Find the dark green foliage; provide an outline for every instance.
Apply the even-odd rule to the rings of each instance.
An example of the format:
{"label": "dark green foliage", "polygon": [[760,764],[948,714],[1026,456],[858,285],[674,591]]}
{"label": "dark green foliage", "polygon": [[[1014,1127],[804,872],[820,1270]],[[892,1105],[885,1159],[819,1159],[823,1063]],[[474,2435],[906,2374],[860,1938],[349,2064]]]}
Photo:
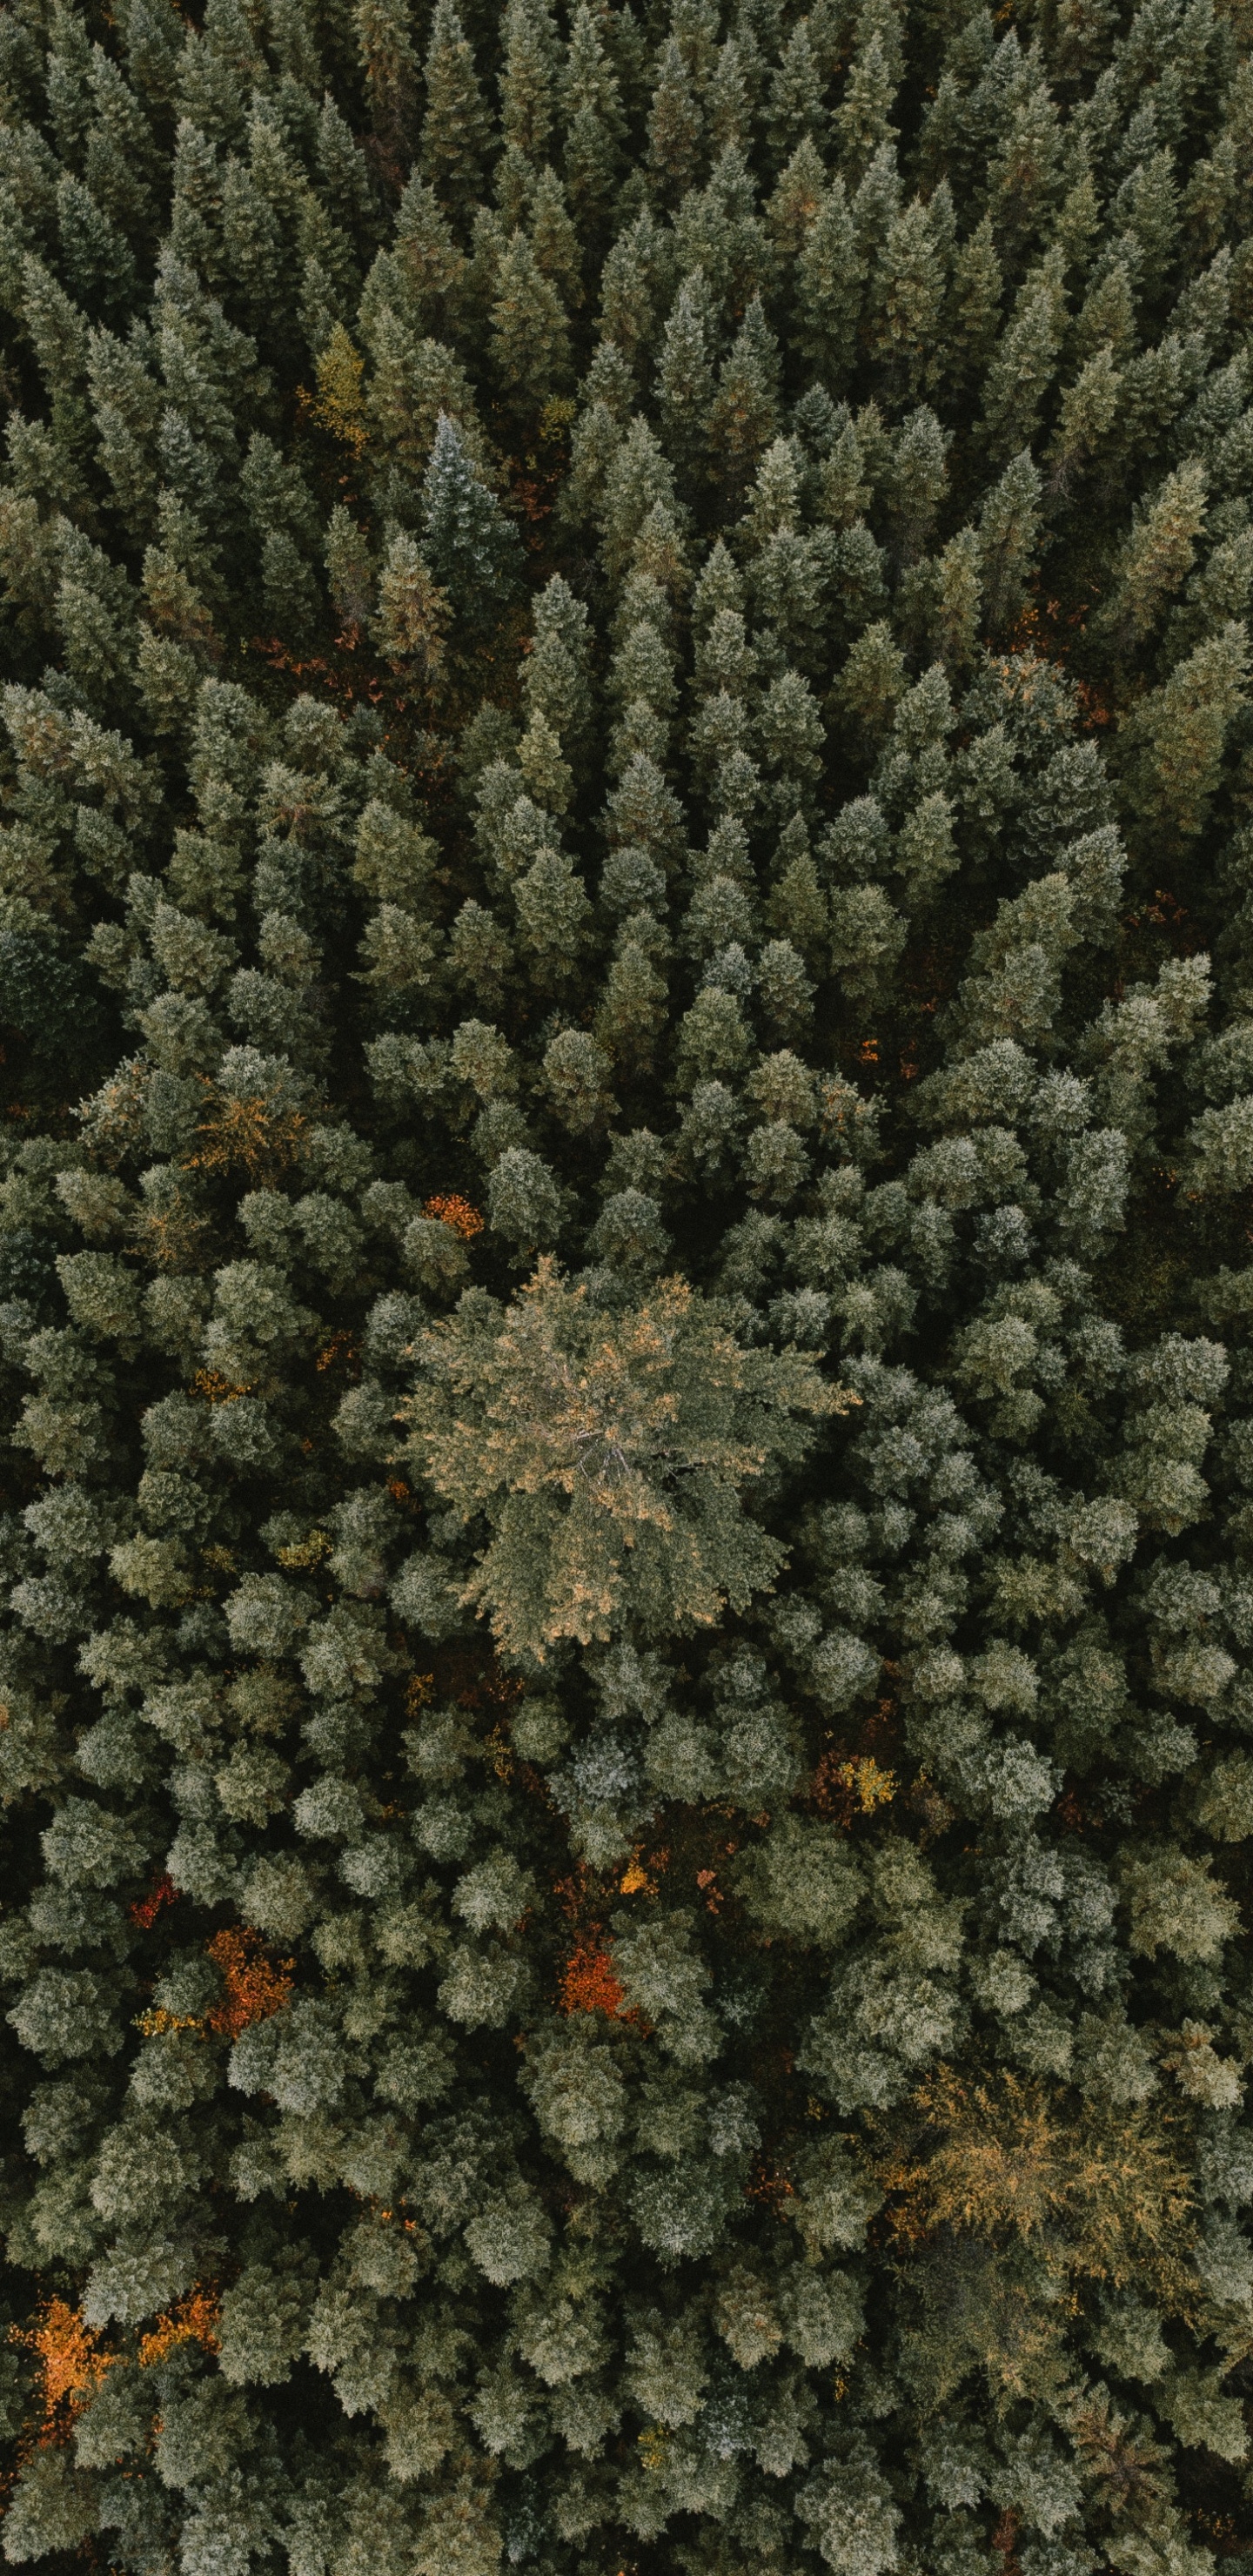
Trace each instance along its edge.
{"label": "dark green foliage", "polygon": [[0,1677],[4,2555],[147,2576],[917,2576],[1201,2576],[1252,2553],[1253,2147],[1243,2108],[1253,2045],[1253,1260],[1253,92],[1247,11],[1172,0],[938,6],[410,0],[130,1],[116,12],[18,2],[1,24]]}

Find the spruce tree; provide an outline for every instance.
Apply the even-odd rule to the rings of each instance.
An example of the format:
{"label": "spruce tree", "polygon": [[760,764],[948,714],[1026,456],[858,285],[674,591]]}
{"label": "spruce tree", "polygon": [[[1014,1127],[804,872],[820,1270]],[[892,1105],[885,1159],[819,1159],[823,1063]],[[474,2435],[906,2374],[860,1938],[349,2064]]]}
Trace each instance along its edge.
{"label": "spruce tree", "polygon": [[421,492],[424,555],[436,583],[449,594],[454,613],[468,632],[487,632],[517,587],[518,538],[497,500],[476,469],[457,427],[448,414],[440,412]]}
{"label": "spruce tree", "polygon": [[420,154],[421,172],[444,203],[466,218],[475,203],[490,124],[472,51],[451,0],[436,0],[423,74],[425,98]]}
{"label": "spruce tree", "polygon": [[502,135],[506,147],[514,146],[538,166],[544,159],[553,127],[557,40],[550,13],[530,0],[512,0],[504,21],[504,65],[499,78]]}

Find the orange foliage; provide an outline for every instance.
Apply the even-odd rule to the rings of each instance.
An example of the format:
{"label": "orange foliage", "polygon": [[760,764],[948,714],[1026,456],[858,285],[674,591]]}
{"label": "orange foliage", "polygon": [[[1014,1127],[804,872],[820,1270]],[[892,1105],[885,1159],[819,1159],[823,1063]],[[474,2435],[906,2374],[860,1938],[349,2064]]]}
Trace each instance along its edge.
{"label": "orange foliage", "polygon": [[456,1194],[437,1194],[424,1202],[424,1214],[447,1225],[464,1241],[470,1241],[483,1230],[484,1220],[480,1212],[463,1196]]}
{"label": "orange foliage", "polygon": [[129,1909],[132,1921],[142,1930],[148,1930],[164,1907],[177,1901],[178,1893],[168,1873],[163,1873],[147,1896],[134,1902]]}
{"label": "orange foliage", "polygon": [[1081,681],[1077,684],[1076,693],[1081,711],[1081,722],[1083,730],[1088,732],[1108,726],[1111,721],[1111,711],[1094,683]]}
{"label": "orange foliage", "polygon": [[831,1751],[821,1757],[814,1776],[813,1798],[820,1811],[847,1827],[856,1813],[868,1814],[892,1800],[897,1790],[896,1774],[881,1767],[871,1755],[860,1755],[842,1761]]}
{"label": "orange foliage", "polygon": [[745,2185],[745,2197],[761,2202],[779,2217],[786,2217],[786,2202],[795,2195],[795,2185],[782,2169],[762,2159],[756,2159],[749,2182]]}
{"label": "orange foliage", "polygon": [[577,1941],[563,1971],[561,1981],[561,2008],[565,2013],[601,2011],[611,2018],[624,2018],[625,1991],[614,1971],[608,1947],[600,1937],[598,1927],[593,1927]]}
{"label": "orange foliage", "polygon": [[180,2016],[169,2011],[164,2007],[155,2007],[147,2010],[136,2018],[135,2026],[145,2038],[191,2030],[201,2030],[205,2025],[195,2016]]}
{"label": "orange foliage", "polygon": [[163,2360],[174,2347],[186,2341],[197,2340],[209,2351],[219,2349],[220,2310],[216,2294],[198,2286],[169,2313],[159,2316],[154,2329],[142,2338],[139,2349],[140,2366],[148,2367]]}
{"label": "orange foliage", "polygon": [[354,1367],[359,1355],[359,1347],[354,1336],[349,1331],[339,1330],[317,1352],[315,1364],[318,1372],[322,1373],[341,1362],[350,1367]]}
{"label": "orange foliage", "polygon": [[43,2410],[41,2441],[52,2440],[68,2429],[116,2357],[101,2349],[99,2338],[79,2312],[62,2299],[51,2300],[37,2325],[25,2333],[15,2333],[14,2339],[24,2343],[38,2356]]}
{"label": "orange foliage", "polygon": [[195,1131],[206,1141],[199,1152],[186,1160],[186,1169],[228,1170],[241,1167],[255,1181],[271,1178],[297,1157],[309,1121],[298,1111],[275,1112],[264,1094],[244,1099],[223,1095],[214,1102],[211,1114]]}
{"label": "orange foliage", "polygon": [[515,1765],[514,1755],[508,1733],[504,1725],[499,1722],[485,1740],[484,1753],[490,1761],[498,1779],[507,1782],[512,1778]]}
{"label": "orange foliage", "polygon": [[209,2028],[234,2040],[245,2028],[286,2008],[291,1994],[293,1961],[288,1960],[275,1967],[266,1958],[259,1933],[246,1926],[222,1929],[208,1944],[208,1953],[219,1969],[226,1992],[206,2017]]}
{"label": "orange foliage", "polygon": [[219,1371],[202,1368],[196,1371],[191,1382],[193,1390],[204,1397],[211,1405],[236,1402],[251,1391],[248,1384],[235,1384]]}

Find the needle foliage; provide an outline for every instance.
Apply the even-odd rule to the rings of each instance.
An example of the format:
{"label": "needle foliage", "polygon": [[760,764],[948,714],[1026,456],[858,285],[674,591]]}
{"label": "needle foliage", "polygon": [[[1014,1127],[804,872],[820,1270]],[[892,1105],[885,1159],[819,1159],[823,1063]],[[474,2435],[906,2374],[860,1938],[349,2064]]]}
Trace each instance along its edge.
{"label": "needle foliage", "polygon": [[1227,0],[288,0],[13,0],[0,21],[0,1797],[0,2416],[7,2562],[175,2576],[1192,2576],[1253,2554],[1253,1960],[1253,704],[1253,20]]}

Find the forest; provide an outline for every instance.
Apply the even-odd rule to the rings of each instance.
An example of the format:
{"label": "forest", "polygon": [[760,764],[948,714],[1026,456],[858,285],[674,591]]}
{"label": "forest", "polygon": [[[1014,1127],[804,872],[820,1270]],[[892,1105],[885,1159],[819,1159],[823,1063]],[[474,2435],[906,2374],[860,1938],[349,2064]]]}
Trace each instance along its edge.
{"label": "forest", "polygon": [[0,31],[0,2552],[61,2576],[1202,2576],[1253,2562],[1253,888],[1253,0],[223,0],[6,0]]}

